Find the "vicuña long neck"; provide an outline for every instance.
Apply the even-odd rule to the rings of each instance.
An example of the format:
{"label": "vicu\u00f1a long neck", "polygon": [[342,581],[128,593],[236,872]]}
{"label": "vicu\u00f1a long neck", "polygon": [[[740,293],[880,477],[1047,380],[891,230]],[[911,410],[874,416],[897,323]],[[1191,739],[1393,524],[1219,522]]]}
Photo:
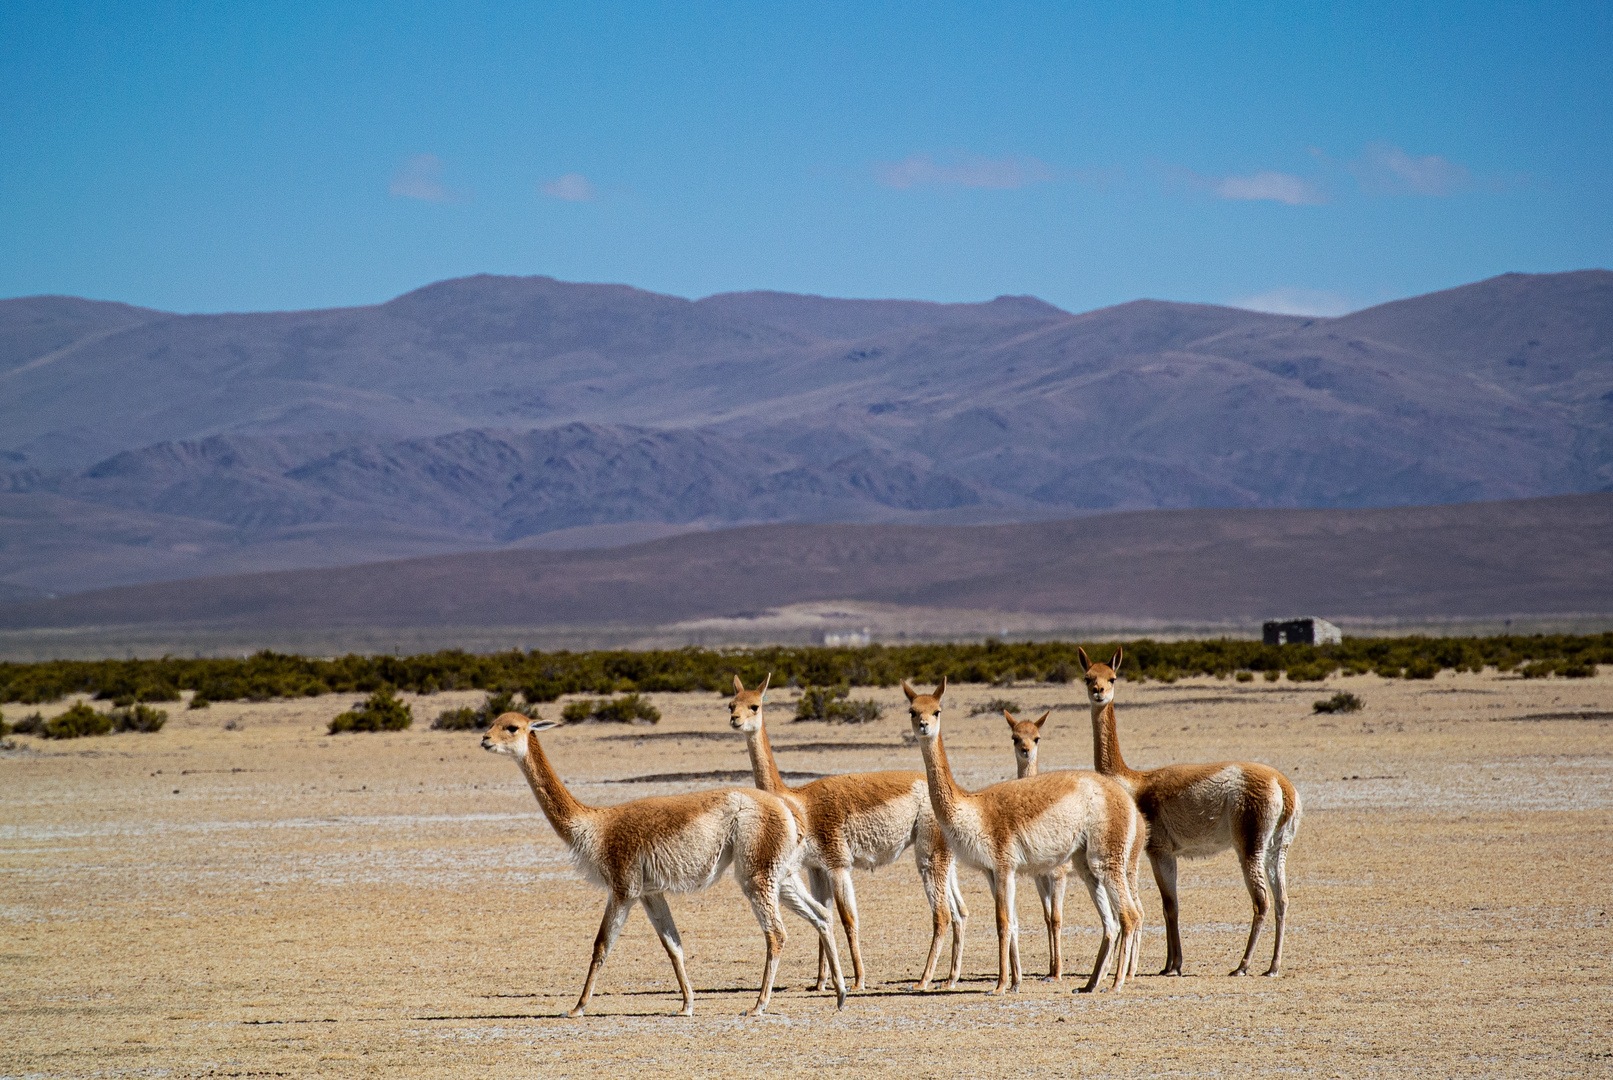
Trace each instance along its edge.
{"label": "vicu\u00f1a long neck", "polygon": [[961,806],[972,796],[956,784],[951,771],[941,736],[937,734],[933,740],[921,736],[919,742],[925,765],[927,780],[933,806],[938,818],[944,823],[953,822]]}
{"label": "vicu\u00f1a long neck", "polygon": [[545,814],[558,835],[569,844],[573,838],[573,829],[578,820],[589,814],[592,810],[573,797],[553,768],[536,737],[529,734],[527,754],[520,761],[520,766]]}
{"label": "vicu\u00f1a long neck", "polygon": [[1103,706],[1092,705],[1092,717],[1094,748],[1094,763],[1097,773],[1110,776],[1134,776],[1138,774],[1127,766],[1122,756],[1117,734],[1114,705],[1112,700]]}
{"label": "vicu\u00f1a long neck", "polygon": [[1033,759],[1026,759],[1017,761],[1018,773],[1018,778],[1036,777],[1037,773],[1037,762]]}
{"label": "vicu\u00f1a long neck", "polygon": [[752,762],[754,779],[757,787],[769,793],[778,794],[788,790],[778,769],[764,723],[758,723],[757,729],[746,733],[748,751]]}

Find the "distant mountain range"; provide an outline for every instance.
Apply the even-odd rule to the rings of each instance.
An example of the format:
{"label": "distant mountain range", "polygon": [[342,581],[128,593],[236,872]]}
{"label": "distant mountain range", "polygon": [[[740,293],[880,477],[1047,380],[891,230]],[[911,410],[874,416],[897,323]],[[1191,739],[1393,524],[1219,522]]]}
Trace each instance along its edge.
{"label": "distant mountain range", "polygon": [[361,627],[649,627],[713,617],[753,618],[766,610],[813,601],[862,602],[907,608],[1032,613],[1113,626],[1135,626],[1144,621],[1238,621],[1250,628],[1266,617],[1295,614],[1406,619],[1613,613],[1613,493],[1445,506],[1339,510],[1205,509],[1114,513],[1067,521],[973,527],[813,524],[758,526],[697,533],[606,550],[481,552],[335,568],[196,579],[123,587],[0,606],[0,630],[112,627],[185,631],[204,640],[207,630],[326,630]]}
{"label": "distant mountain range", "polygon": [[614,286],[484,276],[441,282],[371,308],[191,317],[57,296],[0,301],[0,598],[239,571],[327,566],[510,546],[577,547],[641,540],[681,530],[775,522],[954,524],[1045,521],[1104,511],[1196,507],[1366,507],[1501,499],[1613,490],[1613,273],[1598,271],[1507,276],[1326,320],[1145,300],[1074,316],[1028,296],[954,305],[747,293],[691,301]]}

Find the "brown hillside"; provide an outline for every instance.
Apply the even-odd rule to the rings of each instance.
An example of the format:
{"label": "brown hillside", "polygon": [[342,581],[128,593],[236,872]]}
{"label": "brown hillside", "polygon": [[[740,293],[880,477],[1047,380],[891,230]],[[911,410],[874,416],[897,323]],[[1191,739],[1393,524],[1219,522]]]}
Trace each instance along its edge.
{"label": "brown hillside", "polygon": [[1361,510],[1196,510],[1132,512],[1045,523],[968,527],[809,524],[765,526],[690,534],[609,550],[567,551],[506,550],[321,569],[218,577],[109,589],[0,608],[0,629],[173,624],[294,628],[358,626],[528,626],[651,625],[815,600],[852,600],[1007,611],[1208,620],[1316,610],[1339,616],[1442,617],[1613,612],[1613,493],[1502,502]]}

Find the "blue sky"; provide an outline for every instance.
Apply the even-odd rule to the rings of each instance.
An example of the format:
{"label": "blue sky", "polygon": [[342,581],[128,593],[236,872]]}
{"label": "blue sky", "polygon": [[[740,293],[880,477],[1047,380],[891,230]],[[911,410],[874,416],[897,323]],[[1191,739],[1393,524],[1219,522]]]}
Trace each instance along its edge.
{"label": "blue sky", "polygon": [[372,303],[442,278],[486,271],[623,283],[690,297],[750,288],[952,301],[1028,292],[1075,311],[1146,296],[1328,314],[1512,271],[1613,267],[1613,4],[954,5],[354,4],[9,3],[0,8],[0,296],[67,293],[183,311],[259,310]]}

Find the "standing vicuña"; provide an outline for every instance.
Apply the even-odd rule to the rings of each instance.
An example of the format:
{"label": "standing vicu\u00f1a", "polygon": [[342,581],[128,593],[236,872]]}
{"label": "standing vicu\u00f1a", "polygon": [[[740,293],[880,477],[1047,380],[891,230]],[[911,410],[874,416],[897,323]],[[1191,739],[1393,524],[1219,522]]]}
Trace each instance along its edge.
{"label": "standing vicu\u00f1a", "polygon": [[[949,922],[954,930],[948,988],[954,988],[959,977],[967,911],[955,875],[955,861],[932,812],[923,773],[894,771],[825,777],[798,788],[787,787],[779,773],[761,714],[770,675],[757,690],[747,691],[736,674],[730,709],[730,726],[745,733],[757,787],[794,803],[806,820],[805,864],[814,896],[826,905],[832,896],[846,932],[854,970],[854,989],[863,989],[864,977],[852,868],[872,869],[892,862],[913,846],[920,879],[932,911],[932,941],[918,988],[928,990]],[[819,989],[823,979],[824,954],[820,951]]]}
{"label": "standing vicu\u00f1a", "polygon": [[[1050,874],[1037,876],[1034,881],[1041,904],[1049,942],[1049,979],[1057,981],[1062,978],[1062,908],[1067,885],[1067,868],[1062,865]],[[1004,710],[1015,752],[1018,779],[1038,776],[1038,756],[1041,731],[1051,713],[1046,712],[1036,721],[1020,721]]]}
{"label": "standing vicu\u00f1a", "polygon": [[918,694],[904,679],[903,688],[910,702],[910,719],[924,759],[931,803],[955,857],[984,872],[993,891],[999,943],[999,979],[994,994],[1021,984],[1015,899],[1015,874],[1045,875],[1069,864],[1086,885],[1102,922],[1103,932],[1090,980],[1081,991],[1095,990],[1118,944],[1114,989],[1120,990],[1130,972],[1131,944],[1141,917],[1128,890],[1127,873],[1134,845],[1143,841],[1141,818],[1129,795],[1114,781],[1092,772],[1064,771],[1001,783],[972,793],[956,785],[940,734],[941,699],[946,685],[945,678],[932,694]]}
{"label": "standing vicu\u00f1a", "polygon": [[641,902],[672,963],[683,997],[682,1015],[693,1015],[693,994],[684,966],[682,944],[664,894],[696,891],[711,885],[731,863],[739,887],[750,903],[765,936],[766,957],[760,994],[750,1013],[761,1013],[768,1004],[786,932],[780,914],[780,901],[813,925],[829,957],[839,1005],[844,1006],[846,993],[827,910],[810,898],[797,873],[802,855],[801,824],[785,802],[755,789],[727,789],[640,799],[609,807],[587,807],[574,798],[559,778],[541,748],[536,732],[556,726],[554,722],[507,712],[496,719],[482,738],[483,749],[515,756],[548,819],[586,877],[607,890],[607,903],[581,994],[568,1016],[582,1015],[589,1001],[599,972],[636,901]]}
{"label": "standing vicu\u00f1a", "polygon": [[1302,810],[1299,796],[1287,777],[1267,765],[1243,762],[1167,766],[1143,772],[1129,768],[1122,758],[1117,734],[1113,698],[1123,652],[1118,646],[1110,664],[1092,663],[1083,649],[1078,649],[1091,705],[1095,764],[1098,771],[1117,779],[1131,792],[1149,824],[1148,853],[1161,895],[1167,933],[1167,961],[1160,975],[1181,974],[1183,962],[1177,889],[1177,859],[1209,856],[1230,848],[1236,851],[1253,907],[1251,928],[1242,961],[1230,975],[1246,975],[1270,904],[1275,904],[1274,947],[1268,976],[1279,976],[1287,905],[1286,856],[1297,830]]}

